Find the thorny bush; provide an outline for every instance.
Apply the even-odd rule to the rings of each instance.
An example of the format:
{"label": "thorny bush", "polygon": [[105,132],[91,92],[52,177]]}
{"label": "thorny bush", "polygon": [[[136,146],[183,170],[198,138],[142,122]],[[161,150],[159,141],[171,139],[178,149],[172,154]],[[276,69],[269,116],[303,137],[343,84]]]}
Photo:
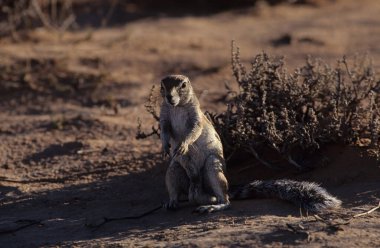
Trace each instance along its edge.
{"label": "thorny bush", "polygon": [[107,82],[113,78],[101,66],[96,70],[71,70],[66,58],[30,58],[28,59],[19,59],[13,60],[10,62],[0,63],[0,102],[5,102],[13,104],[17,102],[25,104],[30,100],[42,97],[47,97],[51,99],[59,99],[72,100],[80,103],[85,106],[94,106],[113,107],[116,114],[119,103],[107,94],[104,93],[107,86]]}
{"label": "thorny bush", "polygon": [[36,92],[48,94],[62,95],[66,96],[69,94],[73,95],[87,91],[93,91],[103,83],[107,75],[102,71],[95,73],[82,73],[70,71],[64,59],[44,58],[46,59],[33,59],[17,60],[11,64],[4,64],[0,63],[0,95],[23,91],[30,92]]}
{"label": "thorny bush", "polygon": [[[217,114],[208,114],[220,136],[227,156],[242,152],[249,153],[263,164],[272,168],[276,162],[265,157],[276,158],[277,162],[285,161],[295,166],[299,169],[304,169],[310,166],[307,157],[313,156],[324,146],[332,143],[365,146],[370,153],[379,157],[379,131],[380,127],[379,118],[379,100],[380,80],[375,78],[375,74],[370,60],[365,55],[355,59],[351,66],[344,56],[333,68],[320,60],[308,58],[305,65],[290,73],[286,70],[283,58],[273,58],[264,53],[256,55],[248,70],[241,61],[239,49],[232,44],[232,70],[239,89],[236,93],[227,85],[228,93],[231,97],[224,112]],[[146,105],[147,109],[153,116],[158,117],[155,108],[157,104],[157,99],[153,97],[153,90]],[[147,135],[142,132],[140,124],[137,137],[142,138],[159,133],[157,128],[153,127],[153,132]]]}
{"label": "thorny bush", "polygon": [[75,25],[75,20],[76,18],[73,9],[73,0],[0,0],[0,37],[11,35],[14,39],[18,40],[18,30],[28,30],[42,26],[50,30],[58,31],[62,32]]}

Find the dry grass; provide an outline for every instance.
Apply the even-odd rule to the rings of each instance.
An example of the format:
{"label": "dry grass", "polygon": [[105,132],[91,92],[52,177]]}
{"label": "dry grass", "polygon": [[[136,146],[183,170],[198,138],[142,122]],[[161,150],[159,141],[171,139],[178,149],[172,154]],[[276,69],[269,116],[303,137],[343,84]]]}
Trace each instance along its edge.
{"label": "dry grass", "polygon": [[0,36],[4,36],[11,35],[14,39],[18,39],[20,30],[29,30],[33,28],[42,26],[52,31],[56,31],[63,32],[75,24],[75,15],[73,11],[73,1],[69,0],[18,0],[14,1],[2,0],[0,2],[1,7],[0,10]]}
{"label": "dry grass", "polygon": [[88,70],[78,71],[74,71],[70,69],[66,60],[62,58],[32,58],[30,59],[18,59],[9,64],[0,64],[0,93],[1,101],[15,101],[28,102],[40,96],[54,99],[58,98],[75,101],[87,106],[99,105],[112,106],[111,99],[105,99],[103,94],[101,94],[106,86],[106,82],[110,79],[110,75],[102,69],[95,71]]}
{"label": "dry grass", "polygon": [[51,94],[77,94],[87,90],[94,90],[101,84],[106,76],[104,73],[92,74],[94,73],[83,73],[73,72],[68,69],[67,65],[63,59],[28,59],[26,60],[19,60],[10,65],[0,65],[0,79],[2,83],[0,87],[1,92],[6,93],[21,91],[46,93]]}

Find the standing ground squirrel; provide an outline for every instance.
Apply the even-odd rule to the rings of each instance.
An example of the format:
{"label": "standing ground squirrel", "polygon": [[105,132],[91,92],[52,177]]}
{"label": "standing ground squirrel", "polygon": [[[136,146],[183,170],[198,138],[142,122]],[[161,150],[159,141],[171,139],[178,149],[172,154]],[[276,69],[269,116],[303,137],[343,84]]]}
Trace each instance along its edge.
{"label": "standing ground squirrel", "polygon": [[340,206],[341,201],[331,195],[323,188],[314,183],[306,182],[299,182],[285,179],[264,181],[256,180],[232,192],[228,192],[228,182],[225,175],[226,165],[224,160],[222,143],[214,127],[201,110],[199,102],[195,94],[189,79],[182,75],[170,75],[161,80],[161,94],[163,98],[160,115],[161,140],[164,154],[170,156],[171,160],[166,175],[166,184],[169,195],[169,202],[163,206],[168,209],[174,209],[178,207],[178,199],[181,194],[187,194],[190,203],[198,205],[197,212],[212,212],[227,209],[230,205],[229,199],[241,199],[253,197],[272,197],[290,201],[308,210],[319,211]]}

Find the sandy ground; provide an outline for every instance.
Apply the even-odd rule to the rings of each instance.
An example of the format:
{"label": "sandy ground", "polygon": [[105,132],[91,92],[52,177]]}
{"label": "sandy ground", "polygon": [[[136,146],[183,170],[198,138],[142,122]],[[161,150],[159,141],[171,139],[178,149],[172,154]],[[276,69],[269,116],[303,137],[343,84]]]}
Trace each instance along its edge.
{"label": "sandy ground", "polygon": [[[247,8],[202,15],[162,15],[137,19],[124,24],[95,29],[88,27],[75,32],[66,32],[62,36],[39,29],[28,33],[21,41],[15,42],[8,38],[0,39],[1,64],[11,64],[17,61],[52,59],[63,61],[70,71],[78,73],[104,73],[107,80],[97,89],[89,93],[64,95],[15,91],[1,93],[0,106],[0,247],[76,246],[83,247],[154,247],[158,246],[213,247],[241,246],[278,247],[300,246],[321,247],[380,247],[380,211],[346,221],[352,216],[377,206],[380,200],[380,167],[374,160],[363,156],[360,148],[329,147],[326,153],[329,159],[328,166],[306,173],[300,173],[293,170],[273,172],[251,162],[230,166],[229,177],[233,183],[260,178],[289,178],[318,181],[344,201],[343,208],[337,212],[320,215],[325,221],[315,219],[312,213],[302,215],[297,207],[277,200],[259,199],[234,202],[230,210],[212,215],[195,215],[186,203],[176,212],[157,211],[145,217],[133,220],[112,221],[97,228],[90,227],[101,222],[103,217],[112,218],[137,215],[160,205],[167,198],[164,182],[166,163],[161,159],[159,141],[155,138],[139,141],[135,139],[138,116],[142,120],[144,129],[148,131],[153,121],[143,108],[151,86],[167,73],[184,73],[192,79],[204,110],[213,111],[225,109],[224,103],[217,100],[225,93],[224,82],[233,82],[230,66],[230,45],[233,38],[241,49],[243,60],[248,62],[255,54],[264,51],[274,55],[284,55],[290,69],[301,65],[308,54],[322,58],[332,64],[346,53],[350,59],[358,53],[368,53],[373,60],[375,68],[380,69],[380,1],[341,0],[335,2],[323,1],[317,6],[298,6],[282,5],[271,7],[261,4],[254,8]],[[289,38],[281,41],[285,34]],[[26,228],[7,233],[21,227]]]}

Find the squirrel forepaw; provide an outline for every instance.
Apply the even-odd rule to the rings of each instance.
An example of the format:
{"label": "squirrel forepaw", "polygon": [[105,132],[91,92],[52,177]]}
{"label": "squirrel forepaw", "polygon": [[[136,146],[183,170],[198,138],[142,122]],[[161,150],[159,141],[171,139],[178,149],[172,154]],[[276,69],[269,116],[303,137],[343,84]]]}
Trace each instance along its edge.
{"label": "squirrel forepaw", "polygon": [[179,145],[179,148],[178,146],[174,154],[179,155],[183,155],[187,153],[189,149],[189,146],[185,143],[181,143],[183,144]]}
{"label": "squirrel forepaw", "polygon": [[170,145],[167,141],[167,143],[164,143],[162,147],[162,149],[163,157],[166,158],[168,156],[170,156]]}

